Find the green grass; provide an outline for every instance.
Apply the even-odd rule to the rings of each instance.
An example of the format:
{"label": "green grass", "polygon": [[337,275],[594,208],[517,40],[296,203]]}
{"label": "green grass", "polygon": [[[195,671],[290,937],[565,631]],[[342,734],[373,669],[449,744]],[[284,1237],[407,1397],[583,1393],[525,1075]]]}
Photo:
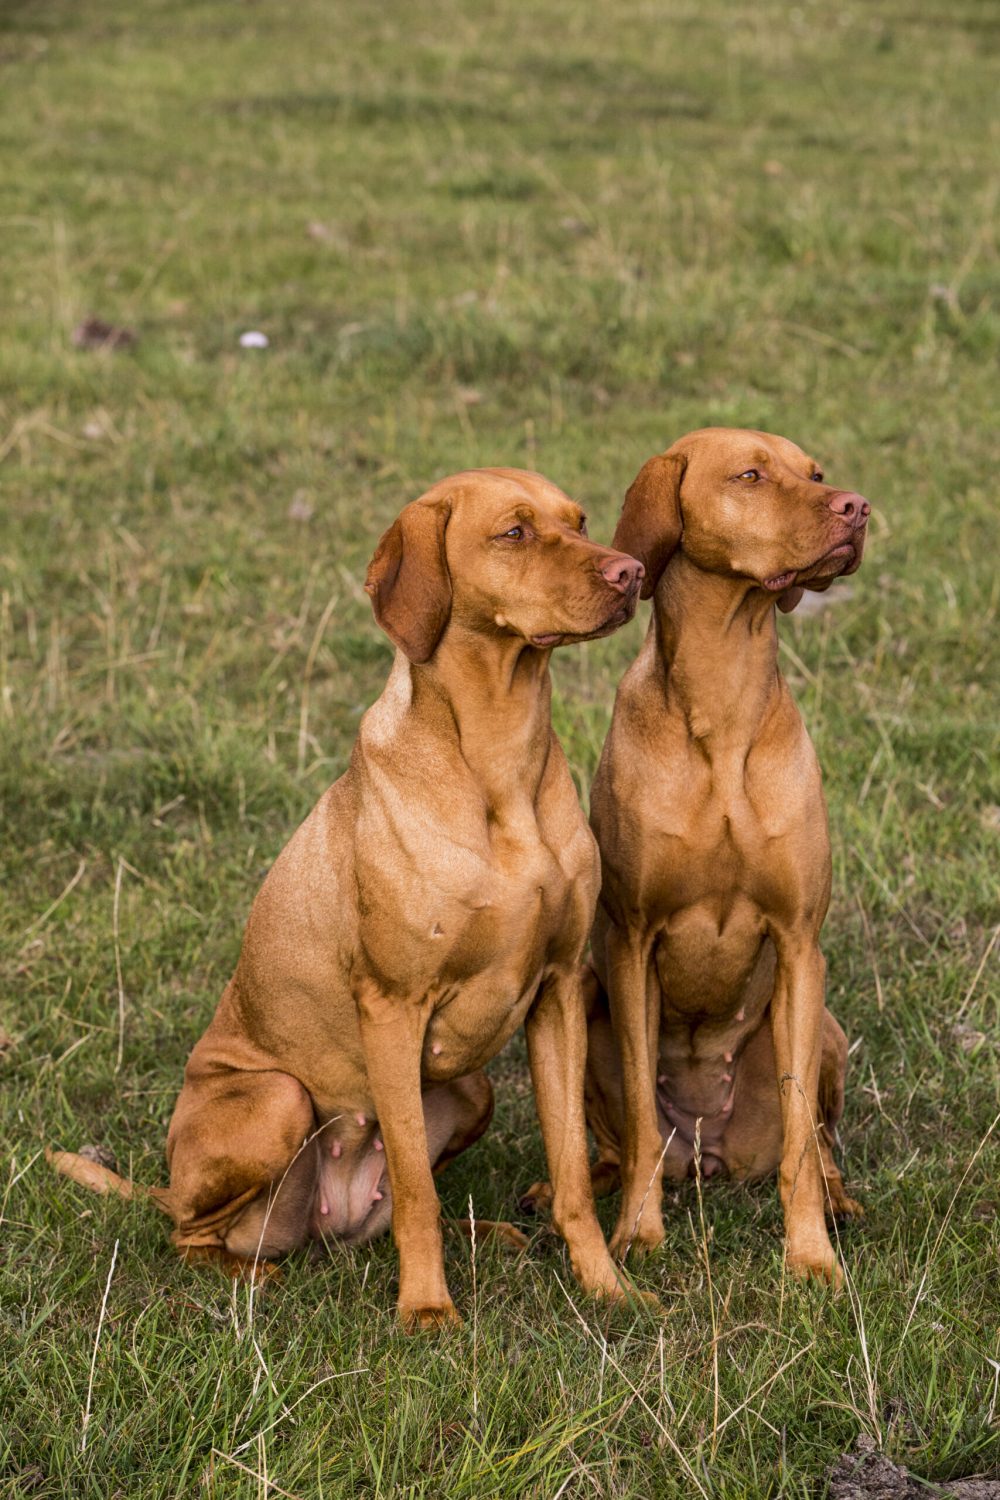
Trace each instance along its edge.
{"label": "green grass", "polygon": [[[1000,1323],[997,1136],[986,1136],[1000,1106],[995,883],[998,841],[996,375],[999,342],[995,97],[1000,18],[987,1],[617,3],[312,0],[109,0],[101,7],[11,0],[0,19],[0,302],[2,913],[0,1018],[14,1041],[1,1060],[0,1493],[5,1496],[815,1496],[828,1463],[863,1433],[928,1480],[998,1471]],[[824,764],[834,843],[835,895],[826,932],[830,1004],[854,1043],[843,1137],[846,1174],[869,1216],[843,1243],[852,1292],[836,1300],[784,1281],[776,1190],[711,1186],[701,1227],[694,1187],[668,1195],[667,1247],[638,1277],[666,1301],[666,1317],[603,1319],[576,1297],[562,1248],[542,1229],[520,1261],[448,1243],[449,1278],[467,1323],[436,1341],[397,1333],[392,1245],[288,1266],[284,1284],[258,1302],[176,1262],[153,1210],[95,1198],[50,1176],[40,1150],[101,1140],[139,1180],[162,1181],[164,1133],[185,1058],[227,979],[260,875],[348,754],[360,713],[378,692],[391,658],[360,585],[380,529],[437,475],[494,461],[540,468],[587,505],[593,535],[608,538],[623,490],[645,457],[694,425],[759,425],[794,437],[875,504],[866,566],[819,614],[782,621],[783,659]],[[493,1065],[500,1105],[492,1131],[440,1181],[446,1212],[508,1217],[542,1160],[521,1045]],[[585,798],[620,674],[645,622],[558,659],[556,720]],[[77,350],[71,331],[89,314],[137,329],[132,351]],[[266,352],[238,348],[247,328],[269,334]]]}

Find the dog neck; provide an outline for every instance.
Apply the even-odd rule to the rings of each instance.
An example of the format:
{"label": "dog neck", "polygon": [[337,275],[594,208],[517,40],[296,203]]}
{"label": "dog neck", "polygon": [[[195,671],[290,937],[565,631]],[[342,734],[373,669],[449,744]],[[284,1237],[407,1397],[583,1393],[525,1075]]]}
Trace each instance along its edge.
{"label": "dog neck", "polygon": [[669,563],[655,591],[649,640],[660,661],[669,709],[683,716],[689,736],[708,750],[747,750],[781,694],[782,680],[777,663],[778,642],[774,599],[751,581],[702,571],[679,550]]}
{"label": "dog neck", "polygon": [[490,818],[505,822],[532,807],[547,763],[551,739],[551,679],[549,673],[550,651],[532,648],[523,639],[474,631],[452,620],[430,662],[420,665],[409,664],[412,687],[412,708],[436,735],[448,739],[455,747],[484,796]]}

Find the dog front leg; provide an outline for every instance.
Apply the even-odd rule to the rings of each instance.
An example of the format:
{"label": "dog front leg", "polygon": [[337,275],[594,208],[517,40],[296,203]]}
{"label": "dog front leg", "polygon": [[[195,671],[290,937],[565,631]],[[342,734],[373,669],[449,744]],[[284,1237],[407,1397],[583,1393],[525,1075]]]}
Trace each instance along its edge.
{"label": "dog front leg", "polygon": [[605,939],[609,1007],[621,1063],[624,1124],[624,1135],[621,1158],[622,1197],[618,1220],[611,1239],[611,1253],[621,1261],[633,1247],[640,1256],[654,1250],[663,1242],[662,1197],[663,1149],[656,1112],[655,1081],[660,1012],[659,987],[650,982],[647,959],[638,937],[609,925]]}
{"label": "dog front leg", "polygon": [[547,975],[525,1023],[531,1075],[552,1187],[552,1215],[554,1224],[567,1243],[574,1275],[588,1293],[620,1301],[628,1294],[616,1271],[597,1220],[591,1188],[584,1108],[584,1076],[587,1042],[586,1020],[577,967]]}
{"label": "dog front leg", "polygon": [[797,1275],[825,1280],[839,1286],[843,1280],[825,1224],[825,1197],[818,1130],[818,1090],[825,997],[825,960],[813,936],[773,933],[778,959],[771,1009],[771,1024],[782,1119],[782,1153],[778,1179],[785,1220],[787,1265]]}
{"label": "dog front leg", "polygon": [[446,1286],[439,1201],[433,1181],[421,1089],[421,1054],[429,1012],[424,1003],[386,997],[372,987],[357,998],[360,1028],[372,1099],[384,1143],[392,1196],[392,1230],[399,1257],[399,1292],[397,1306],[405,1330],[409,1332],[461,1322]]}

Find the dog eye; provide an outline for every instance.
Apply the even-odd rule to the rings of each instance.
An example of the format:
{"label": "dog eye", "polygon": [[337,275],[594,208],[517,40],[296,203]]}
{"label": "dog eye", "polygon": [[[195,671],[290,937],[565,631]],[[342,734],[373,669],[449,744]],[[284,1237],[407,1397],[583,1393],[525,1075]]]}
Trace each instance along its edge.
{"label": "dog eye", "polygon": [[588,535],[586,517],[581,515],[579,525],[579,531],[581,535],[585,537]]}
{"label": "dog eye", "polygon": [[740,480],[751,484],[759,481],[761,477],[759,471],[755,469],[749,469],[737,476]]}
{"label": "dog eye", "polygon": [[496,539],[502,539],[514,541],[519,541],[523,539],[525,533],[523,527],[519,526],[514,526]]}
{"label": "dog eye", "polygon": [[823,479],[823,473],[817,470],[810,476],[812,482],[822,483]]}

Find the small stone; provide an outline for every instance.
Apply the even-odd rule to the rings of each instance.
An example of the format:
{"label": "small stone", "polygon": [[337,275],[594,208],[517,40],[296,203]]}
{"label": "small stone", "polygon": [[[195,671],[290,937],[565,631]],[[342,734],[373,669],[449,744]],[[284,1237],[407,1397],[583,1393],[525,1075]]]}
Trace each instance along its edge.
{"label": "small stone", "polygon": [[86,1144],[79,1148],[78,1155],[113,1172],[117,1172],[118,1166],[115,1156],[108,1148],[95,1144]]}
{"label": "small stone", "polygon": [[299,490],[294,494],[287,511],[287,519],[304,523],[312,519],[315,512],[315,507],[304,490]]}
{"label": "small stone", "polygon": [[239,343],[242,348],[253,349],[261,349],[269,347],[269,337],[259,330],[249,330],[239,335]]}

